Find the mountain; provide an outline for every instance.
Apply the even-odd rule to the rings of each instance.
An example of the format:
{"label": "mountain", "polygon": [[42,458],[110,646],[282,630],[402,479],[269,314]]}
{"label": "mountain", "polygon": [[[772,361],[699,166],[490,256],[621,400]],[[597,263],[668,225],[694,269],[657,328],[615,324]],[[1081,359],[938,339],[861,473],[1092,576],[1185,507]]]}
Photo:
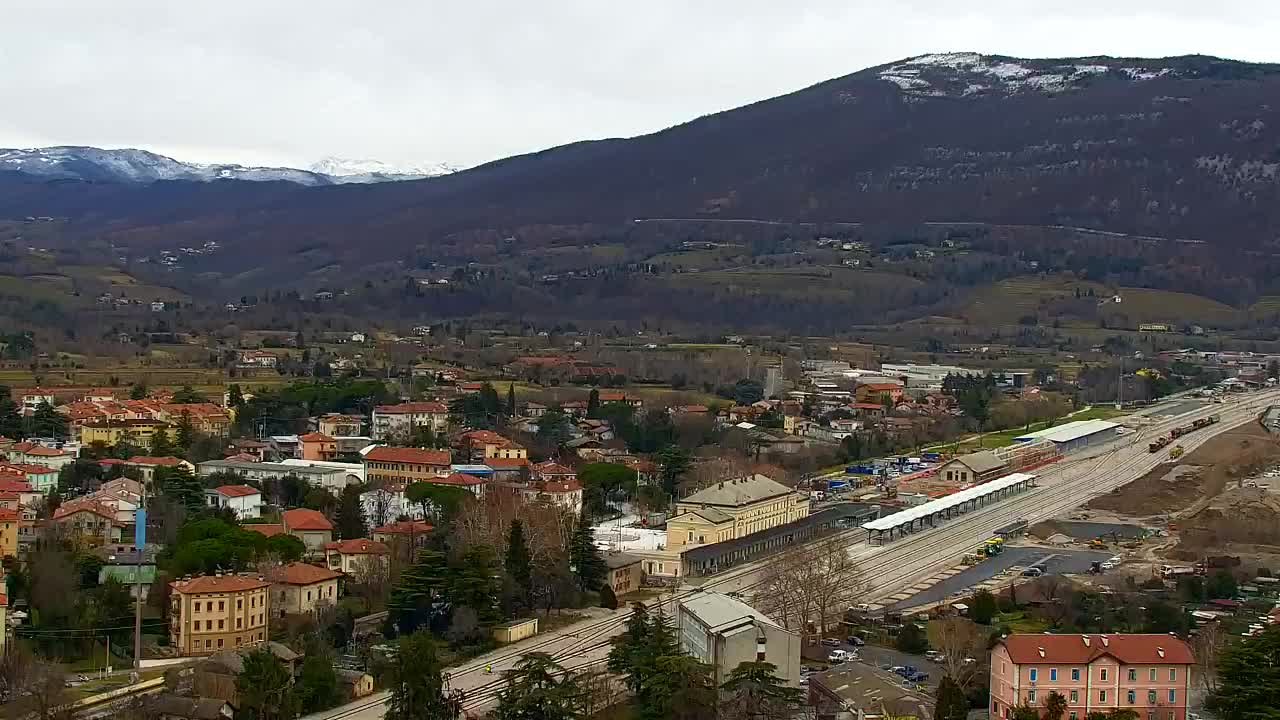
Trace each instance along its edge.
{"label": "mountain", "polygon": [[32,164],[69,168],[42,176],[100,180],[77,160],[18,158],[26,174],[0,176],[0,217],[51,216],[69,218],[68,242],[110,233],[111,242],[145,252],[215,240],[226,249],[218,273],[255,272],[253,281],[287,283],[319,269],[350,271],[375,263],[494,257],[494,262],[519,261],[528,247],[494,245],[499,242],[573,242],[571,228],[591,227],[597,241],[636,242],[632,220],[650,218],[759,219],[783,222],[854,222],[874,225],[936,222],[1078,227],[1207,243],[1215,249],[1271,253],[1280,225],[1280,66],[1193,56],[1159,59],[1110,58],[1027,59],[952,52],[908,58],[639,137],[582,142],[498,161],[443,176],[396,183],[310,187],[301,184],[49,182],[32,178]]}
{"label": "mountain", "polygon": [[291,168],[249,167],[233,164],[202,164],[182,162],[169,157],[138,149],[105,149],[81,146],[57,146],[31,149],[0,149],[0,172],[9,171],[49,179],[103,182],[146,183],[177,180],[205,182],[233,180],[258,182],[283,181],[309,186],[397,181],[437,176],[455,170],[443,165],[432,168],[399,170],[375,160],[351,161],[327,158],[305,170]]}

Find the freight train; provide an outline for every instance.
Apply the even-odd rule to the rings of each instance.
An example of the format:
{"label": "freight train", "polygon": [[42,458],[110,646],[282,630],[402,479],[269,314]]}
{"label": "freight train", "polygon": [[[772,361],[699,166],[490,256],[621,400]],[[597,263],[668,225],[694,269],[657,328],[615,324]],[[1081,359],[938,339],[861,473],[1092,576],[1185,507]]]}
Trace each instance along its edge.
{"label": "freight train", "polygon": [[1209,416],[1195,420],[1189,424],[1177,427],[1171,430],[1167,436],[1162,436],[1149,443],[1149,453],[1155,453],[1166,447],[1175,440],[1197,430],[1205,428],[1219,422],[1220,418],[1216,413]]}

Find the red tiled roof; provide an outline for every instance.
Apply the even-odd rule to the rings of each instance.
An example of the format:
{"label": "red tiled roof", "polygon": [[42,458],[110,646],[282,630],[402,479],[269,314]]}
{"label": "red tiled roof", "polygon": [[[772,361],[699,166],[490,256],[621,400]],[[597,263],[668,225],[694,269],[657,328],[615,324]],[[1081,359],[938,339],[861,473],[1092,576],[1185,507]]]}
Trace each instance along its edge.
{"label": "red tiled roof", "polygon": [[226,485],[217,487],[214,491],[221,495],[229,497],[245,497],[253,495],[258,495],[262,492],[256,488],[245,485]]}
{"label": "red tiled roof", "polygon": [[259,533],[267,537],[271,537],[277,535],[285,533],[285,527],[281,524],[253,523],[244,523],[241,527],[246,530]]}
{"label": "red tiled roof", "polygon": [[507,470],[520,468],[530,465],[528,458],[487,458],[484,463],[496,470],[500,469]]}
{"label": "red tiled roof", "polygon": [[176,592],[187,594],[199,594],[223,592],[239,592],[269,587],[270,583],[256,576],[225,575],[221,576],[206,576],[193,577],[188,580],[178,580],[170,582],[170,586]]}
{"label": "red tiled roof", "polygon": [[852,406],[854,409],[873,410],[879,410],[883,411],[885,409],[883,405],[878,403],[861,403],[853,403]]}
{"label": "red tiled roof", "polygon": [[709,411],[708,406],[697,404],[689,405],[679,406],[674,409],[678,412],[691,413],[704,413]]}
{"label": "red tiled roof", "polygon": [[58,457],[71,454],[64,451],[47,447],[33,443],[25,442],[15,444],[12,449],[16,452],[23,454],[44,457]]}
{"label": "red tiled roof", "polygon": [[409,463],[442,466],[448,466],[451,462],[451,456],[448,450],[431,450],[415,448],[392,447],[380,446],[369,451],[365,456],[366,461]]}
{"label": "red tiled roof", "polygon": [[624,401],[627,397],[624,391],[600,391],[598,395],[599,402],[611,402]]}
{"label": "red tiled roof", "polygon": [[299,441],[304,442],[336,442],[334,437],[318,432],[312,432],[299,436]]}
{"label": "red tiled roof", "polygon": [[455,472],[446,477],[432,479],[426,482],[433,484],[468,486],[484,484],[485,480],[476,476]]}
{"label": "red tiled roof", "polygon": [[0,491],[23,493],[26,492],[32,492],[33,489],[31,484],[24,480],[18,480],[13,476],[8,476],[0,475]]}
{"label": "red tiled roof", "polygon": [[576,475],[574,471],[569,468],[552,461],[547,461],[533,466],[534,471],[542,475]]}
{"label": "red tiled roof", "polygon": [[104,466],[123,465],[127,464],[126,461],[115,458],[105,458],[98,461],[99,466]]}
{"label": "red tiled roof", "polygon": [[5,463],[6,467],[16,469],[24,473],[35,474],[47,474],[57,472],[55,469],[47,466],[23,463]]}
{"label": "red tiled roof", "polygon": [[181,465],[184,461],[179,458],[171,456],[131,456],[127,462],[134,465],[144,465],[174,467]]}
{"label": "red tiled roof", "polygon": [[503,444],[512,442],[509,439],[495,432],[488,430],[472,430],[463,433],[460,437],[465,441],[472,444],[480,443],[487,444]]}
{"label": "red tiled roof", "polygon": [[0,522],[17,522],[19,518],[18,510],[6,508],[0,508]]}
{"label": "red tiled roof", "polygon": [[375,412],[382,414],[443,414],[448,413],[448,407],[442,403],[427,401],[420,402],[410,402],[391,405],[375,406]]}
{"label": "red tiled roof", "polygon": [[342,573],[300,562],[294,562],[277,569],[271,576],[274,582],[293,585],[308,585],[336,579],[342,577]]}
{"label": "red tiled roof", "polygon": [[350,555],[371,554],[388,554],[389,550],[385,544],[364,538],[328,542],[324,544],[324,549]]}
{"label": "red tiled roof", "polygon": [[107,505],[91,499],[79,499],[62,503],[54,514],[52,519],[57,520],[82,512],[88,512],[115,521],[115,510]]}
{"label": "red tiled roof", "polygon": [[1101,656],[1110,655],[1125,664],[1191,664],[1195,662],[1191,649],[1183,640],[1169,634],[1120,634],[1098,635],[1062,634],[1013,634],[1002,640],[1013,662],[1021,664],[1068,663],[1085,664]]}
{"label": "red tiled roof", "polygon": [[434,527],[425,521],[406,520],[395,522],[376,528],[372,532],[375,534],[406,535],[430,532]]}
{"label": "red tiled roof", "polygon": [[902,389],[902,385],[895,383],[868,383],[866,384],[858,385],[857,388],[866,388],[872,391],[889,391]]}
{"label": "red tiled roof", "polygon": [[333,524],[321,513],[313,509],[299,508],[283,511],[282,516],[283,523],[290,531],[301,530],[311,530],[316,531],[333,530]]}

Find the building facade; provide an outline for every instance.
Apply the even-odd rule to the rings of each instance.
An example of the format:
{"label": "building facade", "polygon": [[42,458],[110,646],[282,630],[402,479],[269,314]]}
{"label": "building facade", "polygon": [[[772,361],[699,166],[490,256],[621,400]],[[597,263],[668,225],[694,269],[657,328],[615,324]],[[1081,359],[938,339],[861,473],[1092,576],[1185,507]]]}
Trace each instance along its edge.
{"label": "building facade", "polygon": [[214,575],[171,581],[170,628],[170,643],[186,656],[199,656],[259,644],[267,639],[270,614],[268,607],[268,594],[271,584],[257,576],[239,575]]}
{"label": "building facade", "polygon": [[370,449],[364,453],[364,460],[366,479],[371,485],[404,484],[446,477],[451,474],[451,456],[449,450],[430,450],[414,448],[378,446]]}
{"label": "building facade", "polygon": [[376,406],[372,412],[371,431],[374,439],[380,441],[405,437],[419,427],[429,428],[436,433],[445,432],[448,427],[448,407],[440,402],[409,402],[395,405]]}
{"label": "building facade", "polygon": [[1003,638],[991,651],[990,714],[995,719],[1011,718],[1016,707],[1025,704],[1044,714],[1047,696],[1056,692],[1066,700],[1066,720],[1083,720],[1092,712],[1108,713],[1120,709],[1134,710],[1140,720],[1186,720],[1188,696],[1192,688],[1193,653],[1185,642],[1173,635],[1148,634],[1075,635],[1015,634]]}
{"label": "building facade", "polygon": [[342,573],[301,562],[295,562],[280,567],[272,574],[271,601],[271,612],[280,618],[288,614],[311,614],[323,606],[336,604],[339,594],[339,579]]}
{"label": "building facade", "polygon": [[667,522],[667,545],[669,549],[692,545],[708,544],[731,540],[805,517],[809,514],[809,498],[763,475],[756,474],[724,481],[677,501],[673,516]]}
{"label": "building facade", "polygon": [[681,600],[677,606],[674,621],[681,650],[712,666],[715,685],[720,686],[741,662],[765,661],[776,665],[776,675],[792,687],[799,687],[801,639],[797,633],[784,629],[774,621],[740,600],[720,593],[701,591]]}

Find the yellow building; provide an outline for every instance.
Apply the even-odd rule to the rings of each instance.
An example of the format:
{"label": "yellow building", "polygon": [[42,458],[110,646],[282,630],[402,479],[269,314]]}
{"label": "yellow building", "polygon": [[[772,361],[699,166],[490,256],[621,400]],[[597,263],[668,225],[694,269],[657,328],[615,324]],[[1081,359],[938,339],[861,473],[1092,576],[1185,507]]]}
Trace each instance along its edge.
{"label": "yellow building", "polygon": [[245,575],[215,575],[190,578],[171,582],[170,643],[186,656],[210,655],[219,651],[255,645],[267,640],[269,619],[268,594],[271,584],[257,576]]}
{"label": "yellow building", "polygon": [[20,514],[17,510],[8,508],[0,508],[0,558],[9,557],[16,557],[18,553],[18,547],[19,527],[22,522]]}
{"label": "yellow building", "polygon": [[272,595],[272,610],[279,618],[288,614],[314,614],[319,607],[336,605],[339,592],[338,580],[343,574],[335,571],[300,562],[295,562],[280,567],[269,577],[273,580]]}
{"label": "yellow building", "polygon": [[809,514],[809,501],[806,495],[795,491],[763,475],[754,475],[726,480],[680,500],[676,503],[674,514],[667,522],[667,549],[674,549],[690,545],[709,544],[728,541],[805,517]]}
{"label": "yellow building", "polygon": [[449,450],[434,450],[414,448],[379,446],[365,452],[363,457],[367,481],[375,486],[386,484],[404,484],[435,479],[448,476],[450,472],[451,456]]}
{"label": "yellow building", "polygon": [[103,420],[87,421],[81,425],[81,442],[85,445],[90,445],[96,442],[100,442],[107,446],[113,446],[122,441],[140,447],[149,447],[156,432],[163,428],[172,437],[172,430],[166,422],[150,419],[136,419],[132,420]]}

